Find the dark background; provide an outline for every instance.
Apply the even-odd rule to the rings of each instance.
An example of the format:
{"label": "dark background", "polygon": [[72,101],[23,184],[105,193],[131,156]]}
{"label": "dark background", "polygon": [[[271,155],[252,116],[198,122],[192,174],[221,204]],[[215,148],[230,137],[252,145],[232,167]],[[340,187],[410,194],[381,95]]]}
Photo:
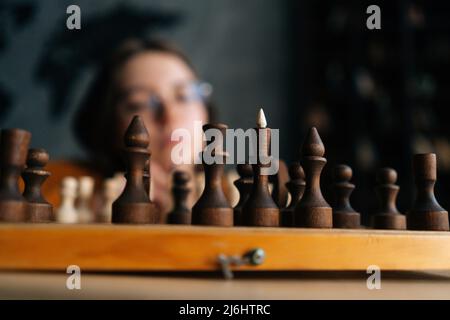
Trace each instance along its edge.
{"label": "dark background", "polygon": [[[328,163],[323,176],[323,188],[328,201],[333,202],[329,186],[331,168],[338,163],[350,164],[354,170],[353,180],[357,187],[352,198],[353,207],[367,215],[377,206],[373,190],[376,168],[389,165],[398,171],[400,188],[399,207],[403,212],[410,206],[413,194],[411,155],[417,152],[437,152],[439,164],[437,196],[443,207],[450,207],[450,151],[448,122],[450,51],[450,4],[443,1],[359,1],[195,0],[189,1],[175,0],[129,1],[99,0],[93,1],[15,0],[0,2],[0,127],[22,127],[33,133],[32,146],[47,148],[54,159],[83,157],[83,152],[74,139],[71,129],[72,117],[101,60],[122,40],[131,36],[157,35],[174,41],[184,49],[203,78],[214,86],[213,98],[218,108],[220,121],[236,128],[253,127],[258,106],[264,107],[270,127],[280,129],[281,156],[288,162],[297,159],[304,134],[310,125],[317,125],[326,146]],[[366,7],[375,3],[381,7],[382,30],[366,29]],[[66,25],[66,7],[75,3],[81,7],[81,30],[67,30]]]}

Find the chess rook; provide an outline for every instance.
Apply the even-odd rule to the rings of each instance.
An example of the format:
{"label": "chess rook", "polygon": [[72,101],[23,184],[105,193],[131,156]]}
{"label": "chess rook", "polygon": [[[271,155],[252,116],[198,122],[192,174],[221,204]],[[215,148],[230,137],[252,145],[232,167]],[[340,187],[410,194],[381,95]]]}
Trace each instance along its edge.
{"label": "chess rook", "polygon": [[269,176],[263,172],[263,168],[270,167],[270,163],[264,165],[261,161],[261,156],[267,157],[269,156],[271,132],[270,128],[267,127],[267,123],[262,109],[260,109],[257,119],[257,128],[255,128],[257,135],[257,148],[256,146],[257,153],[256,164],[252,164],[253,172],[253,184],[251,193],[243,208],[243,213],[246,226],[271,227],[275,227],[279,226],[279,221],[280,211],[277,205],[274,201],[269,191]]}
{"label": "chess rook", "polygon": [[305,176],[304,171],[302,167],[299,162],[293,162],[289,167],[289,171],[290,181],[285,184],[290,193],[291,197],[290,203],[288,207],[281,211],[280,220],[281,226],[286,227],[294,227],[294,215],[295,209],[297,205],[300,201],[303,195],[305,188]]}
{"label": "chess rook", "polygon": [[[223,149],[223,141],[216,141],[213,140],[208,142],[206,148],[201,154],[205,175],[205,187],[200,197],[193,207],[192,210],[192,224],[199,225],[205,225],[229,227],[233,226],[233,210],[229,204],[224,194],[222,187],[222,180],[224,169],[224,161],[221,163],[215,163],[208,164],[205,160],[205,152],[210,147],[214,146],[214,149],[210,152],[212,156],[225,158],[227,156]],[[222,133],[222,137],[225,137],[227,126],[223,124],[207,124],[202,127],[205,132],[210,129],[217,129]]]}
{"label": "chess rook", "polygon": [[350,182],[352,175],[352,169],[346,165],[337,165],[334,169],[333,175],[334,181],[335,204],[333,208],[333,228],[360,228],[360,214],[353,209],[350,203],[350,196],[356,186]]}
{"label": "chess rook", "polygon": [[150,200],[144,185],[144,167],[146,162],[150,157],[150,152],[148,151],[149,139],[148,133],[140,117],[136,115],[132,120],[125,134],[124,140],[125,146],[124,150],[127,170],[125,176],[127,181],[124,190],[117,200],[113,202],[112,211],[112,223],[142,224],[152,224],[157,223],[159,217],[157,208]]}
{"label": "chess rook", "polygon": [[53,206],[45,200],[41,192],[41,186],[50,175],[50,172],[43,170],[49,160],[49,154],[43,149],[29,149],[26,162],[27,168],[22,173],[22,177],[25,183],[23,195],[27,201],[27,221],[39,223],[54,221],[53,210]]}
{"label": "chess rook", "polygon": [[379,201],[379,208],[372,218],[372,227],[375,229],[383,229],[402,230],[406,229],[406,217],[399,212],[396,205],[396,200],[400,187],[395,184],[397,180],[397,173],[394,169],[388,168],[381,168],[377,174],[377,184],[376,191]]}
{"label": "chess rook", "polygon": [[239,200],[234,209],[234,226],[244,226],[243,212],[243,208],[252,190],[253,178],[252,166],[249,164],[237,164],[237,170],[240,178],[234,181],[234,186],[235,185],[239,192]]}
{"label": "chess rook", "polygon": [[27,202],[20,192],[18,185],[18,180],[25,165],[31,134],[27,131],[19,129],[5,129],[1,131],[0,142],[0,222],[25,222],[27,219]]}
{"label": "chess rook", "polygon": [[448,212],[440,206],[435,197],[434,192],[434,187],[437,177],[437,173],[436,154],[432,153],[428,153],[426,154],[415,154],[413,160],[413,170],[416,188],[416,192],[415,201],[407,217],[407,227],[411,230],[428,230],[445,231],[449,230],[449,225]]}
{"label": "chess rook", "polygon": [[294,222],[297,227],[318,228],[332,228],[332,210],[330,206],[323,197],[320,185],[320,179],[321,173],[326,163],[326,159],[322,156],[325,154],[325,148],[319,135],[316,128],[312,127],[309,131],[302,146],[302,153],[301,164],[305,172],[306,187],[303,197],[295,209]]}
{"label": "chess rook", "polygon": [[174,207],[172,211],[168,214],[168,224],[182,224],[187,225],[191,224],[191,211],[187,204],[187,200],[190,190],[187,185],[189,181],[189,174],[185,172],[181,171],[175,171],[173,178],[173,183],[172,192],[174,200]]}

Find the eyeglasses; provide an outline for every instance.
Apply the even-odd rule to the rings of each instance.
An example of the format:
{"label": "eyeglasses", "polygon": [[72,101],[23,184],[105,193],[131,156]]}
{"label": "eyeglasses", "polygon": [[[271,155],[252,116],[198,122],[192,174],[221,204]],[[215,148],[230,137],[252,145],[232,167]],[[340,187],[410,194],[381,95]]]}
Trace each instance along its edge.
{"label": "eyeglasses", "polygon": [[[187,83],[182,83],[174,86],[168,95],[163,99],[158,95],[153,93],[149,93],[144,89],[135,88],[119,95],[119,105],[122,111],[131,113],[147,111],[154,113],[157,113],[163,109],[165,103],[172,103],[181,108],[189,109],[189,106],[197,102],[207,102],[213,91],[212,85],[206,82],[195,81]],[[136,99],[130,98],[134,94],[145,94],[144,98],[140,97]],[[125,101],[127,105],[123,105]]]}

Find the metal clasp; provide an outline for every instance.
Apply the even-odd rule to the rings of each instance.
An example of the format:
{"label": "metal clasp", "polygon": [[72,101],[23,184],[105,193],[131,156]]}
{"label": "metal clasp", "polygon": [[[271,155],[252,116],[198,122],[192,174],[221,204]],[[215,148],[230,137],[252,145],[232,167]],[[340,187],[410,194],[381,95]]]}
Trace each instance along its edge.
{"label": "metal clasp", "polygon": [[223,254],[218,254],[218,263],[219,263],[224,276],[227,279],[232,279],[234,276],[230,266],[254,265],[259,265],[263,263],[265,259],[266,255],[264,250],[260,248],[256,248],[246,252],[242,257],[234,255],[232,256],[227,256]]}

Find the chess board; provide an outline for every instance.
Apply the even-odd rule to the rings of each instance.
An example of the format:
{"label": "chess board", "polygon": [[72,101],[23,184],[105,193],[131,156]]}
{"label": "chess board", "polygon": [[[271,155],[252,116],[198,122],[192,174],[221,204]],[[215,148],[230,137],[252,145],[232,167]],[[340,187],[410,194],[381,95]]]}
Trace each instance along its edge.
{"label": "chess board", "polygon": [[383,270],[417,271],[450,270],[450,233],[435,231],[399,231],[360,229],[356,230],[328,229],[224,227],[159,225],[54,224],[0,224],[0,270],[65,270],[70,265],[76,265],[85,271],[115,272],[136,271],[220,271],[219,256],[241,256],[250,250],[258,248],[264,250],[265,260],[259,265],[251,265],[231,266],[231,270],[264,271],[308,270],[323,271],[367,270],[372,264]]}
{"label": "chess board", "polygon": [[[290,181],[277,184],[287,186],[292,197],[288,208],[275,191],[269,191],[269,173],[262,170],[268,167],[258,158],[255,164],[243,164],[237,168],[240,177],[235,183],[240,193],[239,203],[232,208],[222,191],[223,162],[209,164],[204,162],[205,188],[191,210],[186,203],[188,177],[180,173],[174,174],[174,207],[168,216],[168,224],[159,224],[161,218],[158,207],[150,199],[150,157],[148,132],[139,116],[135,115],[125,135],[127,162],[126,184],[113,202],[107,202],[109,211],[107,223],[89,223],[95,219],[82,219],[83,216],[92,216],[92,210],[86,205],[75,207],[76,178],[63,185],[61,193],[64,197],[55,219],[52,205],[44,200],[39,187],[50,173],[42,169],[48,161],[48,155],[44,149],[26,149],[30,136],[29,132],[17,129],[2,131],[2,146],[4,150],[0,214],[0,270],[65,270],[73,264],[85,271],[223,271],[226,277],[232,277],[231,270],[262,271],[364,271],[374,268],[396,271],[417,271],[450,270],[450,236],[447,211],[439,205],[434,195],[434,184],[437,178],[436,154],[416,154],[412,160],[417,192],[416,200],[406,216],[397,211],[395,201],[399,188],[396,184],[397,175],[394,169],[382,168],[377,176],[380,205],[370,229],[361,226],[360,215],[350,205],[350,195],[355,187],[351,182],[352,170],[348,165],[337,165],[334,171],[334,186],[337,199],[332,208],[323,197],[320,188],[320,174],[326,162],[324,156],[325,148],[315,127],[310,128],[302,148],[303,169],[299,162],[289,166]],[[258,139],[263,142],[259,147],[267,156],[270,143],[270,129],[266,125],[264,114],[261,109],[258,116]],[[79,198],[86,204],[85,193],[92,193],[92,183],[85,179],[80,182]],[[16,184],[26,159],[26,169],[21,172],[26,184],[22,198]],[[222,124],[203,125],[204,130],[215,129],[224,132],[228,126]],[[223,158],[226,154],[221,145],[214,148],[215,154]]]}

